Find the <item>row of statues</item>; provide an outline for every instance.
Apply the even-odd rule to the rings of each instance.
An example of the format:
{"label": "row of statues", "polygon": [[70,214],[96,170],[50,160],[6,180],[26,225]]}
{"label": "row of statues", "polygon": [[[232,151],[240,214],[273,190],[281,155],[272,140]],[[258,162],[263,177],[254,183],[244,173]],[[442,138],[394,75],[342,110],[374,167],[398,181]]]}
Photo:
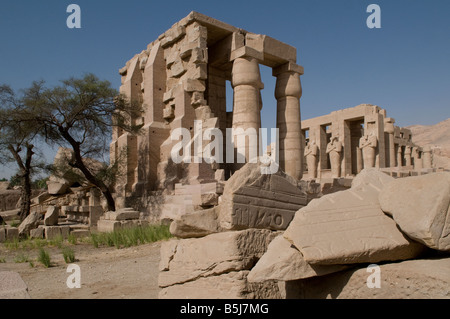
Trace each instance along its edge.
{"label": "row of statues", "polygon": [[[339,136],[335,135],[332,136],[330,141],[327,145],[326,152],[329,156],[331,168],[331,173],[333,178],[339,178],[341,174],[341,156],[343,147],[342,142],[339,141]],[[377,143],[377,138],[373,132],[371,132],[361,137],[359,141],[359,147],[362,151],[364,167],[375,167],[375,163]],[[304,155],[306,160],[309,176],[315,178],[317,177],[317,159],[319,155],[319,148],[314,140],[309,142],[305,148]]]}

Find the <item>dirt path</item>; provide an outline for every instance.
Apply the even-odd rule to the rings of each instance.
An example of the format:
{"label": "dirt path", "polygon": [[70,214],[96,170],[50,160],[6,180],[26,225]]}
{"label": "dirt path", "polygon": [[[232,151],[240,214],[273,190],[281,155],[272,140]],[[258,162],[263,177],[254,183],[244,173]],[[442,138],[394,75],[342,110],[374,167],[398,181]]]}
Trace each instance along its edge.
{"label": "dirt path", "polygon": [[[8,250],[0,244],[0,256],[5,262],[0,263],[0,271],[15,271],[19,273],[27,285],[30,296],[34,299],[113,299],[117,298],[150,299],[157,299],[159,289],[157,283],[160,254],[160,243],[152,243],[129,248],[117,249],[112,247],[104,248],[96,248],[88,244],[81,244],[70,247],[75,251],[76,264],[81,268],[81,288],[67,288],[66,281],[71,274],[67,272],[67,265],[64,261],[61,250],[55,247],[46,248],[50,254],[53,266],[45,269],[37,260],[38,249],[28,251],[18,250]],[[34,263],[34,268],[28,262],[18,263],[14,262],[21,253]]]}

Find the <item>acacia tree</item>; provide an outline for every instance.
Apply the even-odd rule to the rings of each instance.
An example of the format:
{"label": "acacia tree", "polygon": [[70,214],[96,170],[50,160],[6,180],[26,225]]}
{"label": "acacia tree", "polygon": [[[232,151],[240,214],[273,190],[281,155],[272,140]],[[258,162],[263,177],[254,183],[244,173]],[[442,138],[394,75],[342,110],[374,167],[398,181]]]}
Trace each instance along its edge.
{"label": "acacia tree", "polygon": [[142,110],[134,103],[128,101],[114,89],[108,81],[102,81],[92,74],[87,74],[81,78],[71,78],[62,81],[61,85],[50,88],[45,87],[44,82],[34,82],[31,87],[25,90],[23,100],[24,108],[20,110],[20,118],[31,123],[38,123],[40,135],[49,143],[64,146],[68,146],[73,150],[73,154],[68,163],[71,167],[79,169],[87,180],[102,192],[107,202],[109,210],[115,210],[115,202],[108,186],[86,163],[84,158],[99,158],[108,152],[110,138],[113,126],[117,126],[126,131],[136,133],[140,130],[141,126],[134,125],[131,119],[141,114]]}
{"label": "acacia tree", "polygon": [[21,98],[17,98],[15,93],[7,84],[0,86],[0,163],[12,162],[16,162],[18,169],[17,175],[20,179],[21,183],[21,203],[19,216],[21,221],[30,213],[32,188],[31,177],[34,169],[40,165],[33,165],[34,146],[33,143],[40,129],[38,122],[23,121],[20,110],[24,108]]}

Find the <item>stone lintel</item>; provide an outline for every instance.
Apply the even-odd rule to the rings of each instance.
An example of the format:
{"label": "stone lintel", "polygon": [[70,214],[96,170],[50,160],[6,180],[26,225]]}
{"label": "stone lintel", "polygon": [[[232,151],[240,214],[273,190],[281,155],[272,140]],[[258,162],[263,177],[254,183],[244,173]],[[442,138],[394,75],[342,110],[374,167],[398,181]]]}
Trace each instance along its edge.
{"label": "stone lintel", "polygon": [[281,65],[275,68],[273,68],[272,74],[273,76],[277,76],[282,73],[289,72],[294,72],[300,74],[298,75],[303,75],[304,73],[304,68],[301,66],[295,63],[291,62],[287,62],[287,63]]}
{"label": "stone lintel", "polygon": [[252,48],[247,46],[243,46],[231,52],[230,59],[230,61],[233,61],[238,58],[247,57],[252,57],[256,59],[260,62],[261,61],[263,61],[264,57],[263,53],[256,50]]}

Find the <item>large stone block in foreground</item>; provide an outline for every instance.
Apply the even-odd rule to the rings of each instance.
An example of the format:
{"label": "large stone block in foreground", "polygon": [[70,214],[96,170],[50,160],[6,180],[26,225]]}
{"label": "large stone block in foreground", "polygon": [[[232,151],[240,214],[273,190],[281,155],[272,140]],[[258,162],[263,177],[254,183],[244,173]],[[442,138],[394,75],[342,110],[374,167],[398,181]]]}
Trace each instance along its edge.
{"label": "large stone block in foreground", "polygon": [[450,258],[444,258],[440,259],[422,259],[405,261],[396,263],[384,264],[379,264],[379,289],[375,286],[367,285],[368,277],[371,284],[375,283],[375,279],[369,277],[374,275],[374,270],[368,271],[367,267],[349,270],[325,276],[290,282],[286,282],[286,288],[284,292],[286,298],[291,299],[303,298],[310,299],[323,299],[327,298],[340,299],[446,299],[450,298]]}
{"label": "large stone block in foreground", "polygon": [[160,273],[158,282],[160,287],[166,287],[171,285],[184,283],[190,281],[203,277],[215,276],[232,271],[238,271],[251,269],[251,268],[267,249],[268,245],[274,236],[274,233],[268,230],[248,229],[250,230],[224,232],[210,235],[201,238],[197,238],[180,240],[171,240],[163,243],[161,249]]}
{"label": "large stone block in foreground", "polygon": [[246,281],[248,272],[267,249],[270,242],[278,233],[267,230],[251,229],[240,231],[232,231],[208,235],[207,237],[178,240],[172,240],[162,243],[161,250],[160,273],[158,283],[162,289],[160,298],[251,298],[264,295],[266,290],[271,292],[266,297],[272,296],[277,297],[278,287],[272,282],[251,284]]}
{"label": "large stone block in foreground", "polygon": [[280,299],[281,297],[278,286],[275,281],[268,281],[261,283],[251,283],[246,280],[249,270],[244,270],[237,272],[231,272],[212,277],[200,278],[194,281],[179,285],[175,285],[168,287],[162,289],[159,294],[159,299],[248,299]]}
{"label": "large stone block in foreground", "polygon": [[220,205],[219,219],[221,228],[229,230],[236,230],[240,229],[253,228],[277,230],[283,230],[287,228],[297,210],[307,205],[307,195],[297,187],[297,182],[280,170],[273,174],[262,174],[261,165],[256,163],[248,163],[235,173],[227,182],[225,186]]}
{"label": "large stone block in foreground", "polygon": [[380,172],[363,170],[355,180],[351,189],[324,196],[322,198],[313,200],[308,206],[298,211],[295,217],[285,232],[284,237],[293,243],[301,252],[308,263],[313,264],[334,264],[373,263],[384,261],[403,260],[413,258],[423,251],[423,246],[410,240],[400,232],[394,220],[385,215],[381,209],[378,200],[379,191],[394,179]]}
{"label": "large stone block in foreground", "polygon": [[309,265],[304,259],[302,254],[288,241],[281,235],[280,235],[271,242],[268,248],[268,250],[251,270],[248,276],[248,281],[253,282],[262,282],[268,280],[289,281],[325,275],[328,274],[346,269],[347,267],[343,265]]}
{"label": "large stone block in foreground", "polygon": [[395,221],[403,232],[411,238],[424,244],[431,248],[446,251],[450,251],[450,173],[443,172],[403,178],[396,180],[389,185],[381,192],[379,197],[381,208],[385,213],[393,217]]}

